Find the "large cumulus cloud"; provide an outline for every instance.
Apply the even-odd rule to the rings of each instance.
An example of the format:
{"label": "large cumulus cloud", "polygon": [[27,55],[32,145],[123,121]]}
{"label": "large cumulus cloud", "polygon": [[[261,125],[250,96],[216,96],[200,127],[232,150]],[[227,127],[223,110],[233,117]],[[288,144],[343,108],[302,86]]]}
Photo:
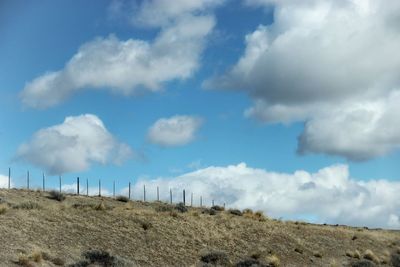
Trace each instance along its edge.
{"label": "large cumulus cloud", "polygon": [[334,165],[321,169],[315,173],[310,173],[302,170],[291,173],[278,173],[249,167],[244,163],[222,167],[216,167],[212,166],[171,178],[160,178],[152,180],[143,180],[136,183],[134,189],[134,194],[137,198],[142,195],[144,183],[146,185],[148,198],[156,199],[156,187],[159,186],[161,199],[169,201],[169,187],[173,191],[175,203],[182,200],[182,190],[186,188],[187,200],[192,192],[194,196],[194,204],[199,206],[199,196],[203,196],[203,204],[210,206],[212,200],[221,206],[223,202],[230,208],[251,208],[255,210],[262,210],[267,214],[276,218],[282,217],[286,219],[303,219],[307,221],[320,223],[345,224],[356,226],[383,227],[400,229],[400,201],[397,194],[400,189],[400,182],[384,180],[359,181],[351,177],[347,165]]}
{"label": "large cumulus cloud", "polygon": [[89,114],[72,117],[67,117],[62,124],[57,125],[42,129],[36,132],[29,141],[19,146],[16,155],[18,159],[23,160],[44,169],[50,174],[59,174],[82,171],[88,169],[92,163],[98,163],[102,164],[111,163],[119,164],[132,155],[132,150],[128,145],[119,142],[106,128],[103,123],[96,115]]}
{"label": "large cumulus cloud", "polygon": [[[247,5],[260,6],[274,9],[274,22],[270,25],[261,25],[253,32],[246,36],[246,49],[236,64],[227,72],[206,82],[206,86],[214,88],[226,88],[246,91],[254,100],[254,105],[246,110],[245,114],[268,123],[289,123],[299,121],[307,121],[307,126],[300,139],[299,149],[305,151],[340,155],[350,159],[367,159],[387,153],[398,147],[400,143],[395,136],[400,134],[400,128],[395,127],[387,121],[393,112],[393,103],[400,104],[397,92],[400,88],[400,57],[396,55],[400,42],[400,5],[397,1],[347,0],[274,1],[270,0],[246,0]],[[330,135],[328,139],[325,133],[311,130],[328,126],[330,130],[339,131],[344,135]],[[333,145],[340,143],[346,145],[339,138],[347,139],[349,146],[332,150],[329,144],[321,144],[328,141]],[[380,143],[376,144],[376,136],[380,136]],[[341,129],[352,129],[347,134]]]}

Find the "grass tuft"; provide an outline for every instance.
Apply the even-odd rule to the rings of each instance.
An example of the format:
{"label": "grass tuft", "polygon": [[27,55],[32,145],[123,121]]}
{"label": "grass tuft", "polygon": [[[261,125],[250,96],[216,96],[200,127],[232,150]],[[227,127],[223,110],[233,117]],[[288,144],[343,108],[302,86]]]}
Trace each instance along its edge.
{"label": "grass tuft", "polygon": [[5,214],[8,210],[8,206],[5,204],[0,204],[0,215]]}

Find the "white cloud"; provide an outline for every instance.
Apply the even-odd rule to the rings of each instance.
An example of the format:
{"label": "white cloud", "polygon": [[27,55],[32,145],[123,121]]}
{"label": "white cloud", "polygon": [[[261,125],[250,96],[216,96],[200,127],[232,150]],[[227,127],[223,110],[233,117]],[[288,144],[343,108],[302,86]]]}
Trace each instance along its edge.
{"label": "white cloud", "polygon": [[[2,175],[0,173],[0,188],[8,188],[8,176]],[[13,184],[11,179],[11,187],[13,187]]]}
{"label": "white cloud", "polygon": [[311,173],[304,171],[297,171],[293,173],[281,173],[271,172],[261,169],[250,168],[243,163],[222,167],[209,167],[172,178],[160,178],[153,180],[142,180],[136,183],[133,191],[136,197],[141,198],[143,190],[143,184],[146,184],[147,199],[156,199],[156,187],[159,186],[161,200],[169,200],[169,188],[173,189],[174,202],[182,201],[182,190],[186,188],[187,200],[190,200],[190,193],[194,194],[195,205],[199,205],[199,196],[203,196],[204,203],[209,206],[212,199],[217,204],[221,205],[225,202],[229,208],[251,208],[255,210],[263,210],[266,214],[275,218],[283,217],[285,219],[305,219],[314,222],[321,223],[344,224],[356,226],[382,227],[400,229],[399,215],[400,211],[400,201],[397,194],[400,189],[400,182],[382,180],[360,181],[350,177],[347,165],[336,165],[321,169],[315,173]]}
{"label": "white cloud", "polygon": [[60,174],[81,171],[88,169],[92,163],[98,163],[105,164],[111,162],[118,164],[131,155],[132,151],[128,145],[118,142],[108,131],[101,120],[96,115],[87,114],[74,117],[67,117],[62,124],[57,125],[39,130],[33,136],[29,142],[20,145],[17,152],[17,158],[24,160],[37,166],[43,168],[50,174]]}
{"label": "white cloud", "polygon": [[[212,30],[215,24],[215,18],[211,15],[202,12],[215,5],[207,4],[208,1],[188,1],[188,8],[179,8],[176,4],[167,3],[170,9],[161,12],[161,8],[168,2],[161,1],[145,1],[134,17],[141,18],[142,23],[147,22],[160,29],[156,38],[151,42],[137,39],[119,40],[114,34],[106,38],[98,38],[81,46],[78,51],[66,64],[63,69],[46,73],[27,83],[21,94],[22,101],[25,105],[36,108],[47,108],[58,104],[78,91],[89,89],[107,90],[126,95],[134,94],[140,91],[158,91],[162,89],[163,83],[174,80],[183,80],[189,78],[198,68],[200,64],[200,57],[205,45],[205,39]],[[155,18],[151,12],[162,13],[167,17],[157,15]],[[158,18],[164,21],[155,23]],[[155,9],[148,9],[154,5]]]}
{"label": "white cloud", "polygon": [[[400,57],[395,56],[400,45],[400,20],[398,15],[400,11],[400,3],[396,1],[383,2],[368,0],[315,0],[305,1],[247,0],[246,4],[274,7],[274,22],[267,26],[261,25],[252,33],[246,35],[246,49],[238,61],[227,73],[206,82],[205,85],[212,88],[226,88],[244,90],[255,100],[255,105],[246,110],[245,114],[268,123],[287,123],[306,120],[308,125],[324,122],[329,125],[333,117],[328,111],[335,109],[335,116],[346,117],[348,110],[356,110],[367,113],[357,117],[361,119],[370,116],[369,103],[385,97],[390,102],[400,100],[395,96],[400,88]],[[400,144],[397,140],[395,143],[389,135],[381,142],[392,145],[381,153],[372,152],[368,157],[359,154],[360,150],[350,146],[334,153],[345,157],[365,159],[390,152]],[[374,137],[382,132],[391,131],[392,125],[382,123],[363,136],[365,149],[375,150]],[[345,121],[356,125],[345,127],[352,128],[369,128],[369,121],[359,120],[354,117]],[[303,142],[304,149],[308,151],[331,154],[331,149],[325,149],[319,145],[318,149]],[[307,136],[310,131],[306,129],[302,135],[303,139],[320,138],[319,133],[315,131],[313,136]],[[331,144],[341,142],[332,134]],[[383,108],[385,113],[393,111]],[[365,102],[367,107],[359,108]],[[321,113],[328,115],[322,118]],[[372,116],[380,117],[378,113]],[[344,132],[343,138],[348,138]],[[340,127],[333,130],[340,131]]]}
{"label": "white cloud", "polygon": [[149,1],[143,1],[138,9],[140,10],[137,15],[133,17],[133,22],[139,24],[152,27],[157,27],[167,25],[174,22],[175,19],[187,14],[194,13],[194,12],[203,14],[209,12],[213,8],[217,7],[225,2],[225,0],[177,0],[173,1],[165,0],[151,0]]}
{"label": "white cloud", "polygon": [[148,133],[148,140],[153,143],[162,146],[166,147],[175,146],[181,146],[187,144],[191,142],[196,138],[196,134],[203,122],[201,118],[193,116],[181,115],[177,115],[169,118],[162,118],[158,120],[149,128]]}

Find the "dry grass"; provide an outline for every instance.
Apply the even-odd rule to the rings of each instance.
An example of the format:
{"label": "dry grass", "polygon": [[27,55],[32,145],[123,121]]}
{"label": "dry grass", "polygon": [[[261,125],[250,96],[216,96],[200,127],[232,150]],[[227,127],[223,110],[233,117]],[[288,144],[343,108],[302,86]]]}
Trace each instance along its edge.
{"label": "dry grass", "polygon": [[8,208],[9,207],[5,204],[0,204],[0,215],[5,214],[7,212]]}
{"label": "dry grass", "polygon": [[375,263],[379,264],[380,262],[379,258],[369,249],[365,250],[365,251],[363,255],[363,258],[374,262]]}
{"label": "dry grass", "polygon": [[[202,211],[211,209],[189,208],[189,212],[179,212],[174,205],[159,203],[145,203],[137,201],[121,202],[115,199],[104,197],[69,196],[62,202],[51,200],[46,193],[22,190],[0,190],[0,198],[5,199],[10,207],[31,201],[38,204],[41,209],[12,209],[0,218],[0,266],[61,266],[65,266],[90,260],[82,256],[83,252],[94,250],[108,252],[111,257],[126,259],[133,263],[129,266],[208,266],[202,259],[204,250],[211,252],[224,252],[225,256],[217,260],[227,262],[232,266],[239,263],[248,264],[255,262],[269,266],[330,266],[333,259],[340,266],[350,266],[352,262],[369,261],[362,258],[358,250],[362,251],[371,250],[382,263],[383,255],[387,261],[400,261],[398,254],[393,254],[399,245],[400,235],[399,231],[374,230],[341,226],[337,227],[289,222],[269,219],[260,222],[261,215],[251,211],[244,211],[242,216],[237,216],[228,211],[215,211],[213,216]],[[42,251],[42,259],[40,263],[35,262],[32,251],[38,248]],[[214,261],[210,255],[203,260]],[[357,233],[357,241],[351,239]],[[20,254],[30,256],[25,256],[18,258]],[[295,252],[296,248],[303,253]],[[318,253],[324,257],[316,257]]]}

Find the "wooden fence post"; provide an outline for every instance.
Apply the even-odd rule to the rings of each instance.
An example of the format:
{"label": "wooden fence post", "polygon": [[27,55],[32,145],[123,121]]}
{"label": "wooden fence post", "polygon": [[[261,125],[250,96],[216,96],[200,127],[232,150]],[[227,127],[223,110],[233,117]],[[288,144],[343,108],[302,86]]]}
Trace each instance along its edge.
{"label": "wooden fence post", "polygon": [[113,196],[115,199],[115,179],[113,182]]}
{"label": "wooden fence post", "polygon": [[101,197],[101,179],[99,179],[99,197]]}
{"label": "wooden fence post", "polygon": [[183,189],[183,201],[184,207],[186,204],[186,200],[185,193],[185,189]]}
{"label": "wooden fence post", "polygon": [[193,193],[191,193],[191,204],[190,204],[192,208],[193,206]]}
{"label": "wooden fence post", "polygon": [[146,199],[146,188],[144,183],[143,188],[143,200],[145,203]]}
{"label": "wooden fence post", "polygon": [[11,168],[9,168],[8,183],[8,189],[10,189],[11,183]]}
{"label": "wooden fence post", "polygon": [[202,207],[202,196],[200,196],[200,207]]}
{"label": "wooden fence post", "polygon": [[170,203],[171,205],[173,201],[172,200],[172,189],[170,189]]}
{"label": "wooden fence post", "polygon": [[85,195],[89,196],[89,187],[88,178],[86,178],[86,189],[87,193],[86,191],[87,194]]}
{"label": "wooden fence post", "polygon": [[131,198],[131,182],[129,182],[129,186],[128,197],[130,201]]}
{"label": "wooden fence post", "polygon": [[60,174],[59,179],[59,191],[61,194],[62,190],[62,177]]}
{"label": "wooden fence post", "polygon": [[157,201],[161,200],[159,198],[159,186],[157,186]]}
{"label": "wooden fence post", "polygon": [[80,184],[79,177],[77,177],[77,195],[81,194],[80,193]]}
{"label": "wooden fence post", "polygon": [[43,171],[43,193],[45,190],[45,175]]}
{"label": "wooden fence post", "polygon": [[30,180],[29,182],[30,176],[30,174],[28,170],[27,173],[27,188],[29,191],[30,185]]}

